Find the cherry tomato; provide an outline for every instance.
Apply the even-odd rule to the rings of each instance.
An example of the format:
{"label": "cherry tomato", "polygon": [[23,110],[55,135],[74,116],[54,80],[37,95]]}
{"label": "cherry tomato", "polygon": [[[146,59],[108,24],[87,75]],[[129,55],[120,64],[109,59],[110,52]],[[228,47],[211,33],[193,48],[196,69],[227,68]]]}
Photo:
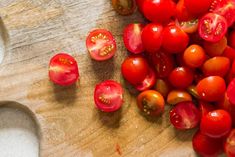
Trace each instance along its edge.
{"label": "cherry tomato", "polygon": [[206,115],[210,112],[216,109],[217,108],[213,105],[203,101],[199,101],[199,108],[201,113],[201,117],[202,117]]}
{"label": "cherry tomato", "polygon": [[142,11],[143,13],[143,4],[145,0],[136,0],[136,3],[141,13]]}
{"label": "cherry tomato", "polygon": [[186,48],[189,42],[189,38],[187,34],[179,27],[175,25],[169,25],[171,26],[166,26],[163,31],[163,36],[162,47],[167,51],[171,53],[178,53],[183,52]]}
{"label": "cherry tomato", "polygon": [[213,138],[220,138],[228,134],[231,129],[232,124],[232,120],[230,115],[227,111],[223,110],[216,110],[209,112],[209,113],[202,117],[200,127],[201,132],[206,135]]}
{"label": "cherry tomato", "polygon": [[226,92],[225,94],[222,100],[221,100],[217,102],[216,103],[217,108],[222,109],[228,111],[231,115],[232,117],[231,111],[232,113],[232,105],[229,100]]}
{"label": "cherry tomato", "polygon": [[156,53],[160,48],[162,44],[162,38],[163,26],[159,24],[151,23],[147,25],[146,25],[143,30],[142,33],[142,37],[141,35],[143,45],[147,52],[152,53]]}
{"label": "cherry tomato", "polygon": [[193,103],[194,102],[187,101],[189,102],[183,102],[176,104],[170,112],[170,120],[174,127],[181,130],[191,129],[196,127],[199,123],[200,119],[200,113],[199,111]]}
{"label": "cherry tomato", "polygon": [[169,77],[169,81],[174,87],[182,89],[186,88],[192,84],[194,77],[193,71],[190,68],[186,67],[179,67],[175,68],[170,74]]}
{"label": "cherry tomato", "polygon": [[227,31],[227,23],[226,19],[222,16],[214,13],[207,13],[209,14],[205,14],[199,21],[199,27],[198,25],[199,35],[205,40],[211,42],[217,42],[222,39]]}
{"label": "cherry tomato", "polygon": [[138,95],[137,100],[137,104],[140,110],[142,111],[146,114],[152,116],[157,116],[163,113],[165,104],[163,96],[158,92],[153,90],[146,90]]}
{"label": "cherry tomato", "polygon": [[163,97],[167,97],[167,96],[171,89],[171,85],[170,84],[167,80],[161,79],[157,79],[155,85],[154,89],[160,93],[161,93]]}
{"label": "cherry tomato", "polygon": [[75,59],[71,56],[67,54],[63,53],[60,53],[51,58],[49,65],[49,77],[51,81],[59,85],[63,86],[67,86],[73,84],[77,81],[79,77],[79,73],[77,63]]}
{"label": "cherry tomato", "polygon": [[185,91],[181,90],[173,90],[168,94],[167,99],[167,103],[173,105],[177,104],[181,102],[192,101],[192,98],[190,94]]}
{"label": "cherry tomato", "polygon": [[96,85],[94,93],[94,99],[96,107],[102,111],[107,112],[112,112],[117,110],[122,106],[123,102],[123,90],[120,84],[115,81],[111,80],[107,80],[103,82],[100,82],[102,83]]}
{"label": "cherry tomato", "polygon": [[92,59],[99,61],[101,61],[109,59],[115,54],[116,50],[116,42],[112,34],[108,31],[104,29],[97,29],[91,32],[90,32],[86,40],[86,45]]}
{"label": "cherry tomato", "polygon": [[180,22],[176,20],[176,25],[180,27],[184,32],[189,33],[195,33],[197,31],[198,27],[198,19],[192,19],[194,20],[182,21]]}
{"label": "cherry tomato", "polygon": [[233,129],[229,134],[225,142],[224,149],[225,147],[225,152],[228,157],[235,157],[235,129]]}
{"label": "cherry tomato", "polygon": [[146,76],[146,78],[140,83],[136,85],[135,86],[136,89],[140,91],[143,91],[149,89],[153,87],[156,81],[156,75],[154,71],[154,69],[153,71],[150,67],[149,72]]}
{"label": "cherry tomato", "polygon": [[224,51],[223,53],[223,57],[224,56],[230,59],[230,61],[231,61],[235,60],[235,49],[229,46],[227,46]]}
{"label": "cherry tomato", "polygon": [[134,0],[112,0],[112,5],[115,10],[115,11],[121,15],[129,15],[133,13],[136,9],[136,4]]}
{"label": "cherry tomato", "polygon": [[144,49],[141,38],[141,34],[144,27],[144,25],[142,24],[137,23],[135,24],[130,24],[126,26],[124,30],[123,37],[124,44],[125,46],[128,50],[129,51],[135,54],[136,54],[140,53],[144,51]]}
{"label": "cherry tomato", "polygon": [[189,86],[187,89],[188,94],[189,93],[194,97],[198,99],[199,97],[198,93],[197,92],[196,86],[194,85]]}
{"label": "cherry tomato", "polygon": [[157,77],[163,78],[168,76],[170,73],[174,68],[174,58],[172,56],[165,52],[161,50],[151,56],[151,58],[154,68],[155,68]]}
{"label": "cherry tomato", "polygon": [[209,101],[217,101],[222,99],[225,93],[226,89],[226,85],[224,79],[219,76],[210,76],[201,80],[197,85],[197,91],[199,95],[199,96],[202,100]]}
{"label": "cherry tomato", "polygon": [[176,6],[176,18],[180,21],[187,21],[193,19],[193,15],[186,9],[185,4],[185,0],[179,0]]}
{"label": "cherry tomato", "polygon": [[169,21],[175,14],[176,7],[175,3],[171,0],[145,0],[143,3],[143,13],[145,17],[149,20],[153,22],[161,23],[165,23]]}
{"label": "cherry tomato", "polygon": [[204,41],[203,46],[207,54],[212,57],[216,56],[220,56],[222,55],[224,51],[227,46],[227,41],[226,37],[223,37],[222,39],[217,42],[214,43],[210,42]]}
{"label": "cherry tomato", "polygon": [[124,78],[130,83],[134,85],[136,85],[140,83],[145,79],[149,72],[149,66],[147,62],[144,57],[138,56],[131,56],[127,58],[126,58],[122,64],[121,67],[121,71]]}
{"label": "cherry tomato", "polygon": [[235,77],[229,84],[227,90],[227,95],[229,100],[232,105],[235,105]]}
{"label": "cherry tomato", "polygon": [[230,68],[230,60],[228,58],[224,57],[215,57],[208,59],[203,65],[202,69],[205,76],[221,76],[221,77],[225,76],[228,72],[228,71]]}
{"label": "cherry tomato", "polygon": [[230,33],[229,34],[228,41],[228,45],[233,48],[235,49],[235,30],[234,30]]}
{"label": "cherry tomato", "polygon": [[197,131],[194,135],[192,141],[193,148],[200,156],[205,157],[216,157],[222,153],[223,151],[223,139],[221,138],[212,138],[207,136],[203,134],[199,131]]}
{"label": "cherry tomato", "polygon": [[200,67],[204,62],[206,59],[206,55],[204,50],[201,46],[197,45],[190,45],[184,52],[183,56],[184,62],[185,62],[187,66],[194,68]]}
{"label": "cherry tomato", "polygon": [[214,1],[212,0],[185,0],[185,5],[188,11],[195,15],[201,15],[207,12],[208,12],[212,2]]}

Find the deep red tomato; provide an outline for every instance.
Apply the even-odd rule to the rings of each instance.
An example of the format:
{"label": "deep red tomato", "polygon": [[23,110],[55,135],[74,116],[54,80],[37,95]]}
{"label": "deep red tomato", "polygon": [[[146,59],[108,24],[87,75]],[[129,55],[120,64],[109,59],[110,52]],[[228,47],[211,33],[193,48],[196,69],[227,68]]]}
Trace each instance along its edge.
{"label": "deep red tomato", "polygon": [[139,23],[134,23],[136,24],[130,24],[125,27],[123,34],[123,39],[125,47],[131,52],[135,54],[136,54],[140,53],[144,51],[144,49],[141,38],[142,31],[144,27],[144,25]]}
{"label": "deep red tomato", "polygon": [[233,129],[230,133],[225,142],[224,148],[225,152],[228,157],[235,157],[235,129]]}
{"label": "deep red tomato", "polygon": [[230,68],[230,60],[226,57],[222,57],[218,56],[220,57],[214,57],[207,60],[203,65],[202,69],[205,76],[219,76],[224,77],[228,72]]}
{"label": "deep red tomato", "polygon": [[141,13],[142,11],[143,13],[143,4],[145,0],[136,0],[136,3]]}
{"label": "deep red tomato", "polygon": [[140,83],[145,79],[149,72],[149,66],[145,58],[144,58],[140,56],[131,56],[127,58],[126,58],[122,64],[121,67],[121,71],[124,78],[130,83],[134,85],[136,85]]}
{"label": "deep red tomato", "polygon": [[227,111],[223,110],[219,109],[221,110],[215,110],[210,112],[204,116],[202,117],[200,127],[201,132],[206,135],[213,138],[220,138],[226,135],[230,132],[232,125],[232,120],[230,115]]}
{"label": "deep red tomato", "polygon": [[197,31],[198,27],[198,19],[194,19],[192,20],[184,21],[180,21],[176,20],[176,25],[180,27],[184,32],[189,33],[195,33]]}
{"label": "deep red tomato", "polygon": [[182,89],[186,88],[192,84],[194,78],[194,74],[192,70],[190,68],[186,67],[179,67],[175,68],[170,74],[169,77],[169,81],[174,87]]}
{"label": "deep red tomato", "polygon": [[172,17],[175,16],[176,5],[175,4],[172,0],[145,0],[143,3],[143,13],[145,17],[149,20],[153,22],[164,23],[169,22]]}
{"label": "deep red tomato", "polygon": [[200,120],[200,113],[198,109],[196,107],[193,102],[187,101],[189,102],[183,102],[176,104],[170,112],[170,120],[174,127],[181,130],[191,129],[196,127],[199,124]]}
{"label": "deep red tomato", "polygon": [[115,81],[111,80],[107,80],[103,82],[100,82],[102,83],[96,85],[94,93],[94,99],[96,107],[102,111],[107,112],[112,112],[117,110],[122,106],[123,102],[123,90],[121,85]]}
{"label": "deep red tomato", "polygon": [[160,24],[151,23],[147,25],[146,25],[143,30],[142,33],[142,37],[141,35],[143,45],[147,52],[152,53],[156,53],[160,48],[162,44],[162,38],[163,26]]}
{"label": "deep red tomato", "polygon": [[227,46],[227,39],[228,38],[224,37],[222,39],[217,42],[214,43],[206,41],[203,42],[203,46],[207,54],[212,57],[217,56],[221,56],[226,48]]}
{"label": "deep red tomato", "polygon": [[156,75],[154,71],[154,69],[153,71],[150,67],[149,69],[149,73],[147,74],[145,79],[140,83],[136,85],[135,86],[136,89],[140,91],[143,91],[149,89],[153,87],[156,81]]}
{"label": "deep red tomato", "polygon": [[112,5],[115,10],[115,11],[121,15],[129,15],[133,13],[136,9],[136,5],[135,0],[124,0],[126,1],[120,0],[112,0]]}
{"label": "deep red tomato", "polygon": [[227,46],[224,51],[222,55],[230,59],[230,61],[231,61],[235,60],[235,49],[229,46]]}
{"label": "deep red tomato", "polygon": [[159,92],[152,90],[146,90],[138,95],[137,100],[137,104],[140,110],[144,112],[146,114],[152,116],[157,116],[163,113],[164,109],[165,102],[163,97]]}
{"label": "deep red tomato", "polygon": [[164,78],[164,77],[168,77],[168,76],[170,73],[174,68],[174,58],[169,54],[161,50],[156,53],[152,55],[151,56],[151,60],[156,71],[156,73],[157,77]]}
{"label": "deep red tomato", "polygon": [[227,95],[229,100],[232,105],[235,105],[235,77],[229,84],[227,90]]}
{"label": "deep red tomato", "polygon": [[187,21],[193,19],[193,15],[186,9],[185,4],[185,0],[179,0],[176,6],[176,18],[180,21]]}
{"label": "deep red tomato", "polygon": [[205,40],[211,42],[216,42],[222,39],[227,31],[227,27],[228,28],[226,19],[222,16],[214,13],[207,13],[209,14],[205,14],[199,21],[199,27],[198,25],[199,35]]}
{"label": "deep red tomato", "polygon": [[116,42],[112,34],[108,31],[104,29],[97,29],[91,32],[90,32],[86,40],[86,46],[89,52],[92,59],[99,61],[101,61],[109,59],[115,54],[116,50]]}
{"label": "deep red tomato", "polygon": [[233,30],[233,31],[229,33],[228,41],[228,45],[232,47],[233,48],[235,48],[235,30]]}
{"label": "deep red tomato", "polygon": [[166,26],[163,31],[163,38],[162,47],[167,51],[171,53],[178,53],[183,52],[186,48],[189,42],[189,38],[187,34],[179,27],[175,25],[169,25],[171,26]]}
{"label": "deep red tomato", "polygon": [[206,115],[210,112],[216,109],[217,108],[213,105],[203,101],[199,101],[199,108],[201,113],[201,117],[202,117]]}
{"label": "deep red tomato", "polygon": [[225,93],[226,89],[226,85],[224,79],[219,76],[210,76],[201,80],[197,85],[197,91],[199,95],[199,96],[202,100],[209,101],[217,101],[222,99]]}
{"label": "deep red tomato", "polygon": [[197,131],[193,137],[192,142],[193,148],[200,156],[205,157],[216,157],[222,153],[223,151],[223,138],[212,138],[207,136],[203,134],[199,131]]}
{"label": "deep red tomato", "polygon": [[204,62],[206,59],[206,54],[204,50],[201,46],[197,45],[191,45],[184,51],[183,56],[184,62],[185,62],[187,66],[194,68],[200,67]]}
{"label": "deep red tomato", "polygon": [[170,92],[167,97],[167,103],[171,105],[174,105],[179,103],[182,102],[192,101],[192,96],[187,92],[183,90],[174,90],[170,91]]}
{"label": "deep red tomato", "polygon": [[71,56],[67,54],[63,53],[60,53],[51,58],[49,65],[49,77],[51,81],[59,85],[66,86],[73,84],[77,81],[79,77],[79,73],[77,63],[75,59]]}
{"label": "deep red tomato", "polygon": [[195,15],[201,15],[209,11],[211,4],[214,1],[212,0],[185,0],[185,5],[188,11]]}
{"label": "deep red tomato", "polygon": [[222,100],[221,100],[217,102],[216,103],[216,107],[220,109],[222,109],[228,111],[231,115],[232,117],[231,111],[232,113],[232,107],[231,103],[230,103],[226,92],[225,94]]}

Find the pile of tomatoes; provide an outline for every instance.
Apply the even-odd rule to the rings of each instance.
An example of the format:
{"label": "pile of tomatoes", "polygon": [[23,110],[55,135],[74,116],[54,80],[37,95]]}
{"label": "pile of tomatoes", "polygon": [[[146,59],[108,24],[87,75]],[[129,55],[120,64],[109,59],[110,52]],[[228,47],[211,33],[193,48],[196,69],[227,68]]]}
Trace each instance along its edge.
{"label": "pile of tomatoes", "polygon": [[[123,31],[123,42],[130,55],[125,59],[121,65],[121,72],[125,80],[131,84],[134,88],[140,92],[137,98],[137,105],[140,110],[148,116],[159,116],[164,112],[164,108],[166,104],[172,107],[169,114],[170,121],[175,128],[181,130],[186,130],[198,127],[200,128],[193,137],[192,144],[195,151],[202,156],[217,156],[224,151],[227,156],[231,157],[235,156],[235,119],[235,10],[235,0],[128,0],[111,0],[115,10],[122,15],[128,15],[134,12],[137,4],[140,11],[149,22],[147,24],[139,23],[133,23],[126,26]],[[94,95],[94,100],[97,108],[105,112],[113,112],[119,109],[123,103],[123,89],[120,83],[113,80],[107,80],[95,86]],[[104,29],[97,29],[89,33],[86,42],[87,49],[92,59],[99,61],[104,61],[113,57],[117,49],[115,40],[111,32]],[[54,83],[65,86],[75,83],[79,77],[77,63],[73,57],[67,54],[62,53],[56,55],[51,59],[49,73],[50,78]]]}

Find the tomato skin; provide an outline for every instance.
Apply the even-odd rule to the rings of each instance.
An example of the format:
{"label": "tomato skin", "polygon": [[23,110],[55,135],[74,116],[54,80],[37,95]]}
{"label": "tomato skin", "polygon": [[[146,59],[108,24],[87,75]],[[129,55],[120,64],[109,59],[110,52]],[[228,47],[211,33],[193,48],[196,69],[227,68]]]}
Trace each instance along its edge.
{"label": "tomato skin", "polygon": [[134,0],[126,0],[124,4],[122,0],[112,0],[112,5],[116,12],[120,14],[121,15],[128,15],[133,14],[136,9],[136,4]]}
{"label": "tomato skin", "polygon": [[191,34],[196,32],[198,28],[198,19],[192,19],[194,20],[182,21],[177,21],[176,19],[176,25],[180,27],[185,33],[187,33]]}
{"label": "tomato skin", "polygon": [[229,58],[231,62],[232,61],[235,60],[235,49],[229,46],[227,46],[224,51],[223,54],[223,56]]}
{"label": "tomato skin", "polygon": [[145,17],[149,20],[153,22],[161,23],[165,23],[170,21],[171,17],[173,17],[175,14],[176,7],[175,3],[171,0],[157,0],[159,1],[153,0],[145,0],[143,3],[143,13]]}
{"label": "tomato skin", "polygon": [[141,13],[142,11],[143,13],[143,4],[145,0],[135,0],[138,7]]}
{"label": "tomato skin", "polygon": [[220,110],[215,110],[210,112],[206,115],[202,117],[200,127],[201,132],[206,135],[213,138],[220,138],[226,135],[230,132],[232,125],[232,120],[230,115],[227,111],[219,109]]}
{"label": "tomato skin", "polygon": [[178,53],[183,52],[186,48],[189,42],[189,38],[187,34],[179,27],[175,25],[171,25],[166,27],[165,27],[163,31],[163,37],[162,46],[167,52],[172,53]]}
{"label": "tomato skin", "polygon": [[230,60],[226,57],[214,57],[209,59],[203,64],[203,65],[202,69],[205,76],[219,76],[224,77],[228,72],[230,68]]}
{"label": "tomato skin", "polygon": [[199,101],[199,108],[201,113],[201,117],[202,117],[206,115],[210,112],[216,109],[217,108],[213,105],[203,101]]}
{"label": "tomato skin", "polygon": [[130,24],[125,27],[123,33],[123,39],[125,47],[129,50],[127,51],[129,51],[135,54],[138,54],[144,51],[143,43],[142,42],[141,37],[142,31],[144,27],[144,25],[139,23],[132,23],[134,24]]}
{"label": "tomato skin", "polygon": [[138,108],[146,114],[152,116],[158,116],[164,112],[164,108],[165,102],[163,97],[159,92],[152,90],[146,90],[138,95],[137,100],[137,104]]}
{"label": "tomato skin", "polygon": [[176,18],[180,21],[185,21],[193,19],[193,15],[187,10],[185,6],[185,2],[184,1],[186,0],[179,0],[176,6]]}
{"label": "tomato skin", "polygon": [[222,39],[227,31],[227,27],[228,28],[226,19],[222,16],[214,13],[206,13],[201,19],[200,17],[198,29],[200,37],[205,40],[211,42],[217,42]]}
{"label": "tomato skin", "polygon": [[189,12],[190,12],[194,15],[201,15],[207,12],[208,12],[212,2],[214,1],[212,0],[185,0],[185,6]]}
{"label": "tomato skin", "polygon": [[186,67],[179,67],[175,68],[170,74],[169,77],[169,81],[173,86],[177,88],[184,89],[191,85],[193,81],[194,77],[193,71],[190,68]]}
{"label": "tomato skin", "polygon": [[225,147],[224,145],[226,155],[229,157],[235,157],[235,144],[234,146],[235,140],[235,129],[233,129],[229,134],[225,142]]}
{"label": "tomato skin", "polygon": [[151,24],[146,25],[143,30],[142,33],[141,37],[143,45],[147,52],[152,53],[156,53],[160,48],[162,44],[162,38],[163,26],[161,24],[149,23]]}
{"label": "tomato skin", "polygon": [[95,104],[97,108],[104,112],[113,112],[117,110],[122,106],[123,102],[123,90],[120,84],[115,81],[111,80],[106,80],[96,85],[94,93],[94,98]]}
{"label": "tomato skin", "polygon": [[193,148],[195,152],[197,152],[200,156],[207,157],[216,157],[222,153],[223,151],[223,139],[221,138],[212,138],[207,136],[203,134],[199,131],[197,131],[194,135],[192,141]]}
{"label": "tomato skin", "polygon": [[73,84],[78,80],[79,76],[79,72],[76,60],[71,56],[65,53],[59,53],[52,57],[49,64],[49,76],[50,80],[56,84],[63,86],[68,86]]}
{"label": "tomato skin", "polygon": [[170,92],[167,97],[167,103],[171,105],[174,105],[179,103],[182,102],[192,101],[192,96],[190,94],[183,90],[174,90],[170,91]]}
{"label": "tomato skin", "polygon": [[235,77],[229,84],[227,90],[227,94],[229,101],[232,105],[235,105]]}
{"label": "tomato skin", "polygon": [[226,89],[226,85],[224,79],[219,76],[210,76],[203,79],[198,83],[196,88],[200,98],[203,100],[208,101],[218,101],[222,99],[225,93]]}
{"label": "tomato skin", "polygon": [[129,57],[124,60],[121,66],[121,71],[123,76],[127,81],[133,85],[136,85],[140,83],[145,79],[149,72],[149,66],[145,58],[144,58],[140,56],[134,56],[134,55]]}
{"label": "tomato skin", "polygon": [[233,30],[233,31],[229,33],[228,41],[228,45],[233,48],[235,49],[235,30]]}
{"label": "tomato skin", "polygon": [[206,54],[204,50],[201,46],[197,45],[191,45],[184,51],[183,58],[185,63],[190,67],[195,68],[199,67],[203,64],[206,59]]}
{"label": "tomato skin", "polygon": [[171,85],[170,84],[167,80],[162,79],[158,78],[160,79],[157,79],[154,87],[155,90],[162,94],[163,97],[166,98],[171,89]]}

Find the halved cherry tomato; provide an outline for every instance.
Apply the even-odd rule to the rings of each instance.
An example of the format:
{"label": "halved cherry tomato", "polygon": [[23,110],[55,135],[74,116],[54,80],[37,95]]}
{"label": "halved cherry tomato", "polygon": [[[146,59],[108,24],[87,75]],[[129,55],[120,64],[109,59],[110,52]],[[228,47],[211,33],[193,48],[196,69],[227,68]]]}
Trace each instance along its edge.
{"label": "halved cherry tomato", "polygon": [[174,58],[169,54],[161,50],[156,53],[152,55],[151,56],[151,60],[156,71],[157,78],[158,77],[163,78],[168,76],[170,73],[174,68]]}
{"label": "halved cherry tomato", "polygon": [[136,9],[136,5],[135,0],[112,0],[112,4],[114,9],[115,9],[115,11],[121,15],[129,15],[133,13]]}
{"label": "halved cherry tomato", "polygon": [[222,39],[217,42],[214,43],[210,42],[204,41],[203,46],[207,54],[212,57],[217,56],[221,56],[226,48],[227,46],[227,41],[226,37],[223,37]]}
{"label": "halved cherry tomato", "polygon": [[153,90],[146,90],[138,95],[137,100],[137,104],[140,110],[142,111],[146,114],[152,116],[157,116],[163,113],[165,104],[163,96],[158,92]]}
{"label": "halved cherry tomato", "polygon": [[189,101],[187,102],[181,102],[177,104],[173,108],[170,112],[170,120],[174,127],[181,130],[191,129],[196,127],[199,124],[200,120],[200,113],[198,109],[196,107],[193,102]]}
{"label": "halved cherry tomato", "polygon": [[194,135],[192,141],[193,148],[200,156],[205,157],[216,157],[220,155],[223,151],[223,138],[212,138],[207,136],[203,134],[199,131],[197,131]]}
{"label": "halved cherry tomato", "polygon": [[162,94],[162,96],[166,98],[168,94],[170,91],[171,87],[170,83],[166,80],[162,79],[157,79],[156,82],[154,89],[160,93]]}
{"label": "halved cherry tomato", "polygon": [[229,84],[227,90],[227,95],[229,100],[232,105],[235,105],[235,77]]}
{"label": "halved cherry tomato", "polygon": [[217,108],[213,105],[203,101],[199,101],[199,108],[201,113],[201,117],[202,117],[206,115],[210,112],[216,109]]}
{"label": "halved cherry tomato", "polygon": [[207,60],[203,65],[202,69],[205,76],[219,76],[224,77],[228,72],[230,68],[230,60],[226,57],[222,57],[218,56],[220,57],[214,57]]}
{"label": "halved cherry tomato", "polygon": [[194,73],[193,72],[190,68],[186,67],[178,67],[174,69],[170,74],[168,79],[169,79],[170,84],[177,88],[184,89],[191,85],[193,81],[194,77]]}
{"label": "halved cherry tomato", "polygon": [[184,1],[186,0],[179,0],[176,6],[176,18],[180,21],[187,21],[193,19],[193,15],[187,10],[185,6],[185,2]]}
{"label": "halved cherry tomato", "polygon": [[180,22],[176,20],[176,25],[178,25],[184,32],[189,33],[195,33],[197,31],[198,27],[198,19],[194,19],[192,20],[186,21],[182,21]]}
{"label": "halved cherry tomato", "polygon": [[201,46],[197,45],[190,45],[184,52],[183,56],[184,62],[185,62],[187,66],[194,68],[200,67],[203,64],[206,59],[206,54],[204,50]]}
{"label": "halved cherry tomato", "polygon": [[227,31],[227,23],[226,19],[222,16],[214,13],[207,13],[209,14],[205,14],[199,21],[199,27],[198,25],[199,35],[205,40],[211,42],[216,42],[222,39]]}
{"label": "halved cherry tomato", "polygon": [[170,53],[178,53],[183,52],[186,48],[189,42],[189,38],[187,34],[179,27],[175,25],[169,25],[171,26],[166,26],[163,31],[163,36],[162,47],[167,51]]}
{"label": "halved cherry tomato", "polygon": [[64,53],[60,53],[51,58],[49,65],[49,76],[51,81],[59,85],[66,86],[73,84],[77,81],[79,77],[79,73],[77,63],[75,59],[71,56],[67,54]]}
{"label": "halved cherry tomato", "polygon": [[188,101],[192,101],[192,98],[190,94],[185,91],[181,90],[173,90],[168,94],[167,99],[167,103],[171,105],[174,105],[179,103],[182,102]]}
{"label": "halved cherry tomato", "polygon": [[176,7],[175,3],[171,0],[145,0],[143,3],[143,13],[145,17],[149,20],[153,22],[164,23],[169,22],[170,20],[175,14]]}
{"label": "halved cherry tomato", "polygon": [[195,15],[201,15],[207,12],[208,12],[212,2],[214,1],[212,0],[185,0],[185,5],[188,11]]}
{"label": "halved cherry tomato", "polygon": [[201,99],[207,101],[218,101],[222,99],[225,93],[226,89],[226,85],[224,79],[219,76],[210,76],[201,80],[197,85],[197,91]]}
{"label": "halved cherry tomato", "polygon": [[146,60],[146,59],[141,56],[134,56],[134,55],[125,59],[121,66],[121,71],[123,76],[127,81],[133,85],[138,85],[136,84],[142,83],[149,73],[149,66]]}
{"label": "halved cherry tomato", "polygon": [[100,83],[96,85],[94,93],[94,99],[96,107],[102,111],[107,112],[112,112],[117,110],[122,106],[123,102],[123,90],[121,85],[115,81],[111,80],[107,80],[105,81]]}
{"label": "halved cherry tomato", "polygon": [[228,45],[233,48],[235,49],[235,30],[233,30],[233,31],[229,33],[228,41]]}
{"label": "halved cherry tomato", "polygon": [[153,87],[156,81],[156,75],[154,71],[154,69],[153,71],[150,67],[149,69],[149,73],[147,74],[145,79],[140,83],[136,85],[135,86],[136,89],[140,91],[143,91],[149,89]]}
{"label": "halved cherry tomato", "polygon": [[92,59],[99,61],[101,61],[109,59],[115,54],[116,50],[116,42],[112,34],[108,31],[104,29],[97,29],[91,32],[90,32],[86,40],[86,45]]}
{"label": "halved cherry tomato", "polygon": [[228,157],[234,157],[235,155],[235,129],[233,129],[229,134],[225,142],[224,149],[225,147],[225,152]]}
{"label": "halved cherry tomato", "polygon": [[163,26],[160,24],[151,23],[147,25],[146,25],[143,30],[142,33],[141,37],[143,45],[146,51],[150,53],[156,53],[160,48],[162,44],[162,38]]}
{"label": "halved cherry tomato", "polygon": [[215,110],[210,112],[204,116],[202,117],[200,127],[201,132],[206,135],[213,138],[220,138],[226,135],[230,132],[232,125],[232,120],[230,115],[227,111],[223,110],[219,109],[221,110]]}
{"label": "halved cherry tomato", "polygon": [[140,53],[144,51],[144,49],[141,38],[142,31],[144,27],[144,25],[139,23],[133,23],[135,24],[130,24],[125,27],[123,35],[123,39],[125,47],[131,52],[135,54],[136,54]]}

